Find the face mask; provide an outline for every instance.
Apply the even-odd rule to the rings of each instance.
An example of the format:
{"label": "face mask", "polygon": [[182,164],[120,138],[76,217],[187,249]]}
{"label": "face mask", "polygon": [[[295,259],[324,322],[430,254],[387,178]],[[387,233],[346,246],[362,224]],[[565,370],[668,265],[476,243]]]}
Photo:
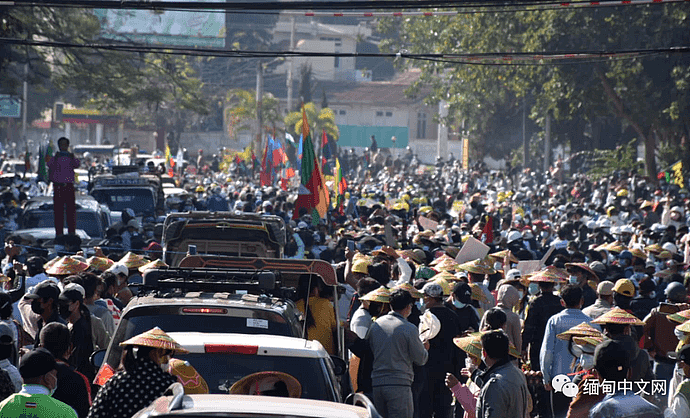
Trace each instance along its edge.
{"label": "face mask", "polygon": [[468,305],[465,303],[463,303],[455,299],[453,299],[453,304],[456,308],[461,309],[463,308]]}
{"label": "face mask", "polygon": [[576,344],[572,344],[571,346],[571,350],[573,355],[578,358],[583,355],[583,352],[581,348]]}
{"label": "face mask", "polygon": [[556,292],[560,291],[561,287],[561,283],[556,283],[554,287],[554,291],[556,291]]}
{"label": "face mask", "polygon": [[417,305],[418,310],[422,311],[424,307],[423,301],[422,303],[419,299],[418,301],[415,302],[416,307]]}
{"label": "face mask", "polygon": [[569,279],[569,283],[572,285],[577,285],[579,281],[577,276],[570,276]]}
{"label": "face mask", "polygon": [[519,298],[520,300],[524,298],[524,291],[520,290],[519,292],[518,290]]}
{"label": "face mask", "polygon": [[655,299],[656,297],[656,292],[654,291],[652,291],[649,295],[651,299]]}
{"label": "face mask", "polygon": [[33,312],[39,315],[42,315],[45,309],[43,307],[42,308],[39,300],[33,300],[31,303],[31,308]]}
{"label": "face mask", "polygon": [[494,270],[501,270],[503,266],[504,265],[500,262],[495,262],[494,265]]}
{"label": "face mask", "polygon": [[540,289],[538,284],[536,283],[530,283],[528,287],[528,291],[530,295],[534,295],[538,294]]}
{"label": "face mask", "polygon": [[590,370],[594,368],[594,356],[589,354],[583,353],[581,357],[580,358],[580,364],[582,368],[586,370]]}
{"label": "face mask", "polygon": [[482,284],[487,287],[489,286],[490,282],[488,279],[484,279],[486,280],[483,280]]}
{"label": "face mask", "polygon": [[678,339],[679,341],[683,341],[685,337],[685,333],[676,329],[674,329],[674,334]]}

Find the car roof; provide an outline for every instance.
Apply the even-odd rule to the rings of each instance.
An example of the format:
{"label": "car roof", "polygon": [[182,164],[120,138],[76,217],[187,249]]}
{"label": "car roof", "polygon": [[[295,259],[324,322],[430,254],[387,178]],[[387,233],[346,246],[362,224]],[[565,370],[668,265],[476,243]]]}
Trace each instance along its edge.
{"label": "car roof", "polygon": [[188,305],[201,304],[208,307],[214,305],[229,307],[274,310],[280,305],[281,310],[287,299],[274,298],[267,296],[261,296],[249,294],[236,294],[224,292],[207,292],[191,291],[183,294],[177,294],[163,295],[151,294],[136,296],[128,304],[127,309],[143,306],[162,305]]}
{"label": "car roof", "polygon": [[[96,199],[89,195],[77,195],[75,199],[76,203],[80,206],[82,206],[76,210],[84,209],[91,210],[99,210],[100,205]],[[51,206],[53,205],[53,196],[37,196],[28,200],[25,206],[25,210],[34,210],[41,209],[40,206],[47,204]]]}
{"label": "car roof", "polygon": [[330,356],[318,341],[294,337],[260,334],[216,333],[184,332],[169,332],[168,335],[191,353],[196,354],[205,353],[207,344],[217,347],[227,346],[229,348],[250,347],[257,347],[256,354],[262,356],[298,357],[303,358],[326,358]]}
{"label": "car roof", "polygon": [[347,418],[361,418],[370,417],[369,411],[365,408],[340,403],[317,400],[293,398],[249,395],[204,395],[185,395],[182,401],[182,408],[168,412],[153,412],[155,411],[167,411],[167,405],[172,401],[173,397],[160,397],[148,408],[151,412],[151,416],[163,415],[170,416],[183,416],[187,414],[197,416],[206,412],[211,416],[219,416],[219,413],[235,413],[241,417],[255,415],[268,417],[273,416],[282,417],[286,416],[312,418],[332,417]]}

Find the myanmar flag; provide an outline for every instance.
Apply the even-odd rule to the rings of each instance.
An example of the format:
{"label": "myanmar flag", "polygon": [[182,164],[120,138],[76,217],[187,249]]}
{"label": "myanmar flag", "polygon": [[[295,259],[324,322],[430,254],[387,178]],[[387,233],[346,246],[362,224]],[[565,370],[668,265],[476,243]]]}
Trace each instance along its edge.
{"label": "myanmar flag", "polygon": [[303,121],[302,125],[303,151],[300,174],[301,174],[301,183],[299,195],[296,201],[292,219],[298,219],[301,208],[305,208],[312,217],[312,224],[317,225],[320,218],[325,218],[330,203],[329,195],[324,186],[319,163],[314,151],[305,110],[303,105]]}

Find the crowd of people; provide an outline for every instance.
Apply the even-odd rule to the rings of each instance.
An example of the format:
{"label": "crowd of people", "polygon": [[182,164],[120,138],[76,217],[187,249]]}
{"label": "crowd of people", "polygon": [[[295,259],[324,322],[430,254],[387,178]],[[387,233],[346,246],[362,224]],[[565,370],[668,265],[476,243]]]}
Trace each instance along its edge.
{"label": "crowd of people", "polygon": [[[345,152],[341,162],[349,187],[342,200],[335,199],[326,217],[317,222],[310,212],[293,213],[297,190],[263,185],[243,167],[221,164],[223,172],[208,168],[177,178],[178,185],[192,192],[193,203],[178,210],[217,207],[283,217],[288,229],[285,257],[322,259],[333,265],[340,281],[337,292],[320,283],[297,291],[296,306],[304,313],[309,338],[319,340],[331,354],[335,349],[333,308],[346,323],[352,389],[370,397],[383,417],[659,417],[690,417],[690,308],[688,270],[690,261],[689,226],[690,193],[678,184],[617,171],[597,180],[580,173],[565,177],[528,170],[490,171],[480,163],[465,171],[454,161],[423,167],[410,152],[387,163],[378,150],[358,159]],[[96,348],[105,348],[132,293],[127,284],[139,282],[146,268],[162,265],[160,239],[135,222],[125,222],[116,233],[142,237],[140,245],[114,251],[107,240],[87,258],[79,244],[61,246],[48,254],[6,231],[3,270],[6,293],[0,293],[0,391],[0,414],[50,395],[54,401],[41,407],[60,409],[64,401],[80,417],[100,417],[113,408],[116,390],[105,392],[94,385],[95,371],[88,358]],[[121,373],[159,368],[179,346],[159,332],[148,349],[131,351]],[[22,180],[4,191],[0,214],[11,214],[30,190],[43,189]],[[151,387],[157,397],[172,380],[162,374]]]}

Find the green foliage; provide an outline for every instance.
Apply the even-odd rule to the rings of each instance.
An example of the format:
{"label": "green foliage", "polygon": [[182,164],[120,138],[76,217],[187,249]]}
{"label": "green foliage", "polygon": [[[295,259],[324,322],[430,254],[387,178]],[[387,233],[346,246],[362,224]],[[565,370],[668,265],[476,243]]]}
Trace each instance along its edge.
{"label": "green foliage", "polygon": [[619,146],[612,150],[595,150],[587,154],[588,163],[591,167],[587,173],[595,180],[609,175],[615,171],[631,172],[637,174],[642,174],[640,170],[640,164],[637,162],[636,139],[625,144]]}
{"label": "green foliage", "polygon": [[[613,142],[619,144],[634,136],[654,147],[654,139],[662,133],[672,143],[679,144],[689,123],[690,93],[690,57],[686,54],[637,54],[627,59],[602,59],[565,63],[543,63],[531,66],[501,66],[433,61],[395,61],[398,68],[417,66],[422,69],[419,81],[408,92],[416,95],[430,90],[424,101],[432,105],[443,99],[449,103],[449,121],[461,121],[487,153],[499,150],[504,156],[517,145],[509,141],[510,132],[501,132],[507,115],[515,114],[526,96],[530,108],[529,117],[543,128],[546,112],[552,113],[554,147],[569,140],[572,149],[590,149],[604,142],[601,138],[589,138],[585,133],[602,118],[615,118],[622,129]],[[378,30],[387,35],[379,47],[385,52],[438,53],[450,54],[561,51],[603,51],[665,48],[690,44],[689,9],[686,5],[670,5],[528,11],[504,13],[480,13],[432,18],[418,17],[381,19]],[[647,161],[649,171],[655,166],[653,158]]]}
{"label": "green foliage", "polygon": [[[233,89],[227,93],[226,99],[229,104],[226,108],[224,116],[225,120],[225,124],[228,128],[228,134],[232,139],[236,139],[239,131],[251,129],[252,125],[257,119],[257,112],[256,91],[252,90]],[[279,100],[269,93],[265,93],[262,100],[262,107],[263,129],[269,129],[273,132],[280,127],[282,120],[279,109]]]}
{"label": "green foliage", "polygon": [[[323,108],[318,111],[313,103],[308,103],[304,105],[305,111],[310,128],[312,139],[325,130],[327,135],[336,140],[339,138],[339,133],[338,128],[335,122],[335,113],[329,108]],[[284,119],[285,125],[290,132],[298,138],[302,131],[302,111],[289,113]]]}

